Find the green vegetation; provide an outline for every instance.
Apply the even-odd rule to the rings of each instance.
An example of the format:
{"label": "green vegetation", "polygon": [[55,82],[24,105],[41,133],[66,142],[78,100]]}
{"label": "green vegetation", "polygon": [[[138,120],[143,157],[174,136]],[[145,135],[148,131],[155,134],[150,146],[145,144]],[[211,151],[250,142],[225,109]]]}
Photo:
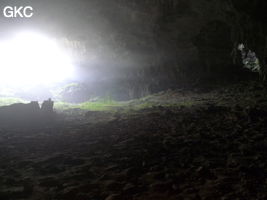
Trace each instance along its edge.
{"label": "green vegetation", "polygon": [[[79,109],[97,111],[101,111],[110,110],[116,107],[118,107],[122,105],[118,102],[114,101],[109,97],[105,97],[107,98],[104,98],[94,102],[85,102],[78,104],[67,103],[67,102],[56,101],[54,107],[58,110],[62,110],[75,109],[75,108]],[[1,97],[0,100],[0,106],[5,106],[17,103],[29,103],[29,101],[24,100],[20,98],[10,97]]]}
{"label": "green vegetation", "polygon": [[107,102],[109,103],[105,102],[85,102],[81,104],[80,103],[80,107],[81,109],[90,110],[100,111],[103,110],[110,110],[114,108],[118,107],[121,105],[117,102]]}
{"label": "green vegetation", "polygon": [[1,97],[0,100],[0,106],[5,106],[17,103],[26,103],[29,101],[26,101],[20,98],[10,97]]}
{"label": "green vegetation", "polygon": [[[164,94],[156,94],[154,95],[150,95],[143,98],[133,100],[129,101],[123,102],[114,101],[109,95],[105,97],[96,101],[89,101],[81,103],[70,103],[62,101],[55,101],[54,108],[57,110],[62,111],[74,109],[78,109],[92,111],[114,111],[119,110],[123,112],[128,112],[132,110],[134,111],[161,106],[166,107],[179,107],[183,106],[188,107],[199,103],[191,99],[182,99],[184,98],[171,100],[166,101],[166,98]],[[16,103],[27,103],[29,102],[19,98],[0,98],[0,106],[10,105]]]}
{"label": "green vegetation", "polygon": [[78,105],[65,102],[58,101],[54,103],[54,105],[55,109],[60,110],[66,110],[71,109],[78,108]]}
{"label": "green vegetation", "polygon": [[75,108],[84,110],[99,111],[104,111],[111,110],[114,108],[120,107],[121,105],[120,103],[112,100],[108,100],[105,99],[94,102],[84,102],[79,104],[75,104],[63,102],[55,102],[55,109],[62,110],[75,109]]}

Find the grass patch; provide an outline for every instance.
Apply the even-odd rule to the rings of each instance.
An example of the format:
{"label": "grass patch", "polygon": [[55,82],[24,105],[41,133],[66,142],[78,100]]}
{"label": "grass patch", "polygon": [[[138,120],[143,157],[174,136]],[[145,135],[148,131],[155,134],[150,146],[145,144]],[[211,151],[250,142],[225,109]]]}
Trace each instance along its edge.
{"label": "grass patch", "polygon": [[58,101],[54,103],[54,108],[57,110],[66,110],[71,109],[78,108],[78,105],[65,102],[60,102]]}
{"label": "grass patch", "polygon": [[[84,110],[99,111],[104,111],[111,110],[120,106],[121,106],[120,103],[112,100],[107,99],[103,99],[96,102],[86,102],[78,104],[74,104],[65,102],[60,102],[56,101],[54,104],[54,108],[58,110],[62,110],[75,109],[75,108]],[[0,106],[5,106],[17,103],[29,103],[29,101],[24,100],[20,98],[7,97],[4,97],[0,98]]]}
{"label": "grass patch", "polygon": [[120,103],[113,101],[115,102],[104,102],[98,101],[100,102],[86,102],[79,104],[79,108],[86,110],[100,111],[111,110],[114,108],[116,108],[120,106]]}
{"label": "grass patch", "polygon": [[84,110],[97,111],[106,111],[111,110],[113,109],[121,106],[119,102],[113,101],[99,101],[95,102],[85,102],[78,104],[74,104],[63,102],[55,102],[55,109],[62,110],[75,109],[75,108]]}

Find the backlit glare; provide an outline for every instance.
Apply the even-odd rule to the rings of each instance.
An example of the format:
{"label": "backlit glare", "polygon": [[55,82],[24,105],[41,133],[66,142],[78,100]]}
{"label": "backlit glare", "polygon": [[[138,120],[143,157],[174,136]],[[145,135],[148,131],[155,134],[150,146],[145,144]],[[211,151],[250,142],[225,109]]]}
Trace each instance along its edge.
{"label": "backlit glare", "polygon": [[16,35],[8,40],[0,41],[0,83],[3,83],[13,85],[22,85],[24,84],[28,85],[41,84],[47,85],[53,83],[61,82],[71,77],[73,72],[73,68],[72,61],[69,55],[58,45],[54,39],[51,39],[41,34],[34,33],[30,32],[24,32]]}

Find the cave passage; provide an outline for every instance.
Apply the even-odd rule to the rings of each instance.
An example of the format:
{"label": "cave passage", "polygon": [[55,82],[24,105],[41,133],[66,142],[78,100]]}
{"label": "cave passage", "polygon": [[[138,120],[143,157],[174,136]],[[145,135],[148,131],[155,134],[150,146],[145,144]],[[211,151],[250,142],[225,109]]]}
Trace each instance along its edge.
{"label": "cave passage", "polygon": [[267,92],[266,85],[267,39],[267,0],[219,0],[215,1],[199,0],[75,0],[1,0],[0,5],[0,192],[0,200],[166,200],[239,200],[267,200]]}

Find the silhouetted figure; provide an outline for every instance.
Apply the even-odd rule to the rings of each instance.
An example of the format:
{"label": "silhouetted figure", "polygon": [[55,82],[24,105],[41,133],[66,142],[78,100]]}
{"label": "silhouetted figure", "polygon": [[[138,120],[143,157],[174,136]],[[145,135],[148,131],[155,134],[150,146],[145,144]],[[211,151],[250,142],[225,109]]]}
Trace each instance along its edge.
{"label": "silhouetted figure", "polygon": [[54,101],[50,100],[52,99],[50,97],[49,99],[44,101],[41,106],[41,111],[47,114],[51,113],[52,115],[53,111]]}

